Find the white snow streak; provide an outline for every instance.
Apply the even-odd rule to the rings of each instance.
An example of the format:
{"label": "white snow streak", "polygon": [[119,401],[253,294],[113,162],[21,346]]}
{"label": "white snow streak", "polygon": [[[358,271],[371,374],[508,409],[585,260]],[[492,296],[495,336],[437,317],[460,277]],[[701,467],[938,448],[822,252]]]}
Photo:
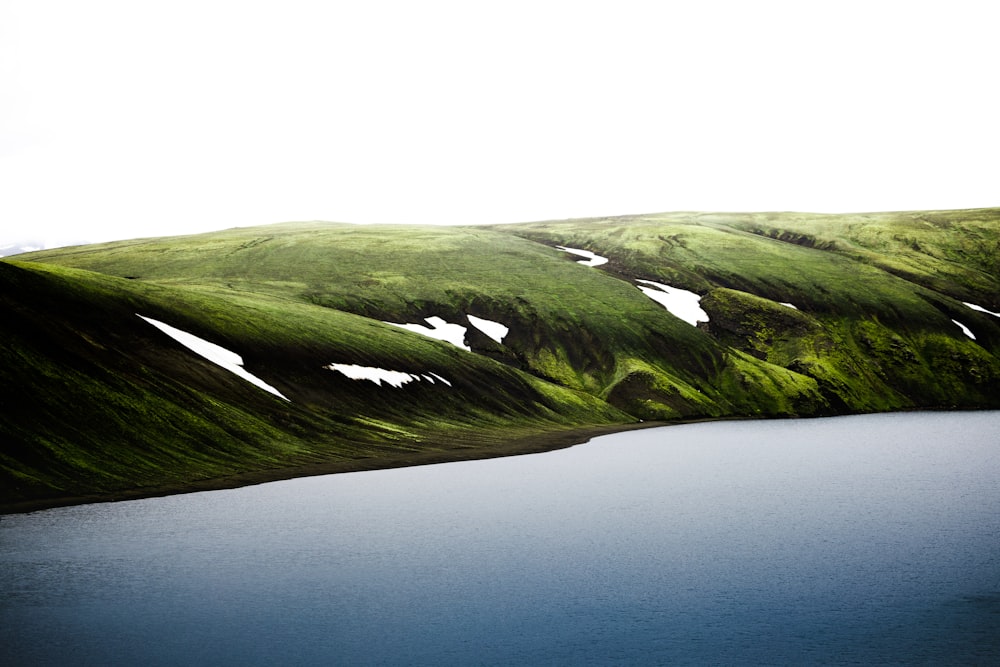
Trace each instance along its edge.
{"label": "white snow streak", "polygon": [[323,368],[338,372],[353,380],[369,380],[380,386],[383,382],[394,387],[399,388],[404,384],[414,381],[424,380],[433,384],[437,380],[451,387],[450,382],[436,373],[422,374],[422,375],[353,364],[347,364],[331,363]]}
{"label": "white snow streak", "polygon": [[670,313],[694,326],[700,321],[706,322],[710,321],[708,315],[699,305],[701,297],[695,293],[653,281],[645,280],[637,280],[637,282],[653,286],[658,289],[641,286],[637,286],[642,292],[665,307]]}
{"label": "white snow streak", "polygon": [[1000,317],[1000,313],[990,311],[978,305],[967,302],[963,302],[963,304],[972,309],[991,315],[995,317]]}
{"label": "white snow streak", "polygon": [[385,323],[450,343],[468,351],[472,350],[464,341],[466,328],[458,324],[449,323],[436,315],[425,319],[429,326],[419,324],[386,322]]}
{"label": "white snow streak", "polygon": [[137,316],[151,324],[192,351],[213,363],[255,385],[287,401],[290,401],[276,389],[259,378],[246,371],[243,367],[243,360],[241,356],[218,345],[210,342],[154,319],[137,314]]}
{"label": "white snow streak", "polygon": [[494,340],[498,343],[502,343],[503,338],[509,333],[509,328],[501,323],[493,321],[467,314],[467,318],[472,325]]}
{"label": "white snow streak", "polygon": [[431,372],[430,375],[431,376],[436,379],[445,384],[448,386],[452,386],[452,383],[446,379],[436,373]]}
{"label": "white snow streak", "polygon": [[956,324],[962,331],[965,335],[974,340],[976,340],[975,336],[967,326],[956,320],[952,318],[952,322]]}
{"label": "white snow streak", "polygon": [[610,261],[605,257],[600,256],[590,251],[560,246],[555,246],[560,250],[580,256],[588,258],[588,259],[578,261],[577,263],[587,266],[594,267],[602,265]]}

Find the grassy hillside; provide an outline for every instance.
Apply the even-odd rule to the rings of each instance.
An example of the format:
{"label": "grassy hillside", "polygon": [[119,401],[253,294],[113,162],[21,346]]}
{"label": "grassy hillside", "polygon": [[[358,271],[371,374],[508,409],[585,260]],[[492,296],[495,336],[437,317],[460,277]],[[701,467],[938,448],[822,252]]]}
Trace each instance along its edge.
{"label": "grassy hillside", "polygon": [[[611,260],[602,269],[626,278],[648,277],[698,292],[710,317],[703,329],[722,344],[816,379],[827,402],[838,412],[930,407],[996,405],[999,318],[965,306],[964,301],[1000,313],[1000,273],[995,270],[1000,252],[1000,209],[985,210],[854,215],[764,214],[668,214],[505,226],[499,228],[532,240],[603,251]],[[953,319],[967,326],[976,339],[967,337]]]}
{"label": "grassy hillside", "polygon": [[[1000,407],[1000,319],[962,303],[1000,313],[1000,210],[835,216],[788,214],[669,214],[479,227],[362,226],[330,223],[287,223],[182,237],[136,240],[23,254],[0,262],[4,317],[0,471],[5,508],[21,502],[187,488],[317,471],[404,464],[498,453],[514,441],[538,448],[580,437],[584,431],[655,420],[760,416],[801,416],[923,407]],[[154,318],[241,354],[246,369],[277,389],[288,401],[265,391],[191,352],[136,315]],[[709,320],[693,327],[644,294],[635,280],[651,280],[698,293]],[[469,351],[387,323],[422,323],[431,316],[465,327]],[[421,378],[398,387],[352,379],[325,367],[337,363],[401,371]],[[610,259],[604,266],[589,267],[555,246],[587,249]],[[474,317],[503,323],[510,331],[499,343],[473,325]]]}

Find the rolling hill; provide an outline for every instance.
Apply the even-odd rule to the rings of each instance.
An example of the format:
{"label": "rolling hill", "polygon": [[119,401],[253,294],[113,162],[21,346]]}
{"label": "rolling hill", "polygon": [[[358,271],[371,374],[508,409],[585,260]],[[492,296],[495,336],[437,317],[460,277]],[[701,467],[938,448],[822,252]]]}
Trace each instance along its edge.
{"label": "rolling hill", "polygon": [[[676,213],[487,226],[447,227],[287,223],[179,237],[142,239],[33,252],[0,260],[3,289],[0,502],[4,510],[242,484],[281,477],[538,451],[642,423],[701,419],[810,416],[923,408],[998,408],[1000,399],[1000,209],[846,215]],[[220,348],[234,362],[211,361],[167,332],[177,330]]]}

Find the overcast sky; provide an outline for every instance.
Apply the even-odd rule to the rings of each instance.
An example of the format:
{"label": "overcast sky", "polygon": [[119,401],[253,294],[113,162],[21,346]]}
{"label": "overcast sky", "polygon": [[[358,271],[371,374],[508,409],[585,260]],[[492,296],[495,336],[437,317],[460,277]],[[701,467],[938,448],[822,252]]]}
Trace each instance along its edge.
{"label": "overcast sky", "polygon": [[788,210],[834,212],[1000,206],[1000,106],[998,102],[996,21],[993,2],[710,2],[558,2],[230,0],[0,0],[0,242],[31,238],[51,244],[182,233],[294,220],[453,224],[521,221],[675,210]]}

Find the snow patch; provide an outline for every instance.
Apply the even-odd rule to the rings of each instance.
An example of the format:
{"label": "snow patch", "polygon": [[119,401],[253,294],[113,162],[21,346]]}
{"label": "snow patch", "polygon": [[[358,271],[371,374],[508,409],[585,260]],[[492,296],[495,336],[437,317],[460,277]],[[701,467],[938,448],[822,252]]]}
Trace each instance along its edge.
{"label": "snow patch", "polygon": [[418,324],[385,322],[385,323],[450,343],[465,350],[471,351],[470,347],[464,343],[466,327],[458,324],[449,323],[441,318],[436,316],[424,318],[429,326]]}
{"label": "snow patch", "polygon": [[503,338],[509,333],[509,328],[501,323],[493,321],[467,314],[467,318],[472,325],[498,343],[502,343]]}
{"label": "snow patch", "polygon": [[243,369],[243,360],[241,356],[218,345],[210,342],[154,319],[137,314],[136,315],[160,330],[192,351],[213,363],[251,383],[287,401],[290,400],[272,386]]}
{"label": "snow patch", "polygon": [[972,309],[991,315],[995,317],[1000,317],[1000,313],[996,312],[990,311],[978,305],[967,302],[963,302],[963,304]]}
{"label": "snow patch", "polygon": [[590,251],[560,246],[555,246],[560,250],[573,254],[587,258],[588,259],[578,261],[577,263],[587,266],[594,267],[602,265],[608,262],[608,258],[597,255]]}
{"label": "snow patch", "polygon": [[452,386],[452,383],[438,374],[432,372],[430,375],[448,386]]}
{"label": "snow patch", "polygon": [[779,305],[785,306],[792,309],[799,310],[796,306],[791,303],[787,302],[779,302]]}
{"label": "snow patch", "polygon": [[670,313],[694,326],[699,322],[709,322],[709,315],[699,306],[701,297],[695,293],[653,281],[645,280],[637,280],[638,283],[655,286],[651,287],[637,286],[640,290],[650,298],[664,306]]}
{"label": "snow patch", "polygon": [[956,324],[960,328],[964,334],[973,340],[976,340],[976,337],[968,327],[960,322],[952,318],[952,322]]}
{"label": "snow patch", "polygon": [[351,364],[345,364],[331,363],[323,368],[338,372],[353,380],[369,380],[380,386],[383,381],[390,385],[398,388],[407,383],[420,378],[413,374],[397,371],[388,370],[376,367],[369,367]]}
{"label": "snow patch", "polygon": [[423,380],[434,384],[436,380],[452,387],[451,383],[436,373],[424,374],[420,375],[416,374],[359,365],[331,363],[323,368],[338,372],[353,380],[369,380],[380,386],[383,382],[394,387],[399,388],[406,383]]}

